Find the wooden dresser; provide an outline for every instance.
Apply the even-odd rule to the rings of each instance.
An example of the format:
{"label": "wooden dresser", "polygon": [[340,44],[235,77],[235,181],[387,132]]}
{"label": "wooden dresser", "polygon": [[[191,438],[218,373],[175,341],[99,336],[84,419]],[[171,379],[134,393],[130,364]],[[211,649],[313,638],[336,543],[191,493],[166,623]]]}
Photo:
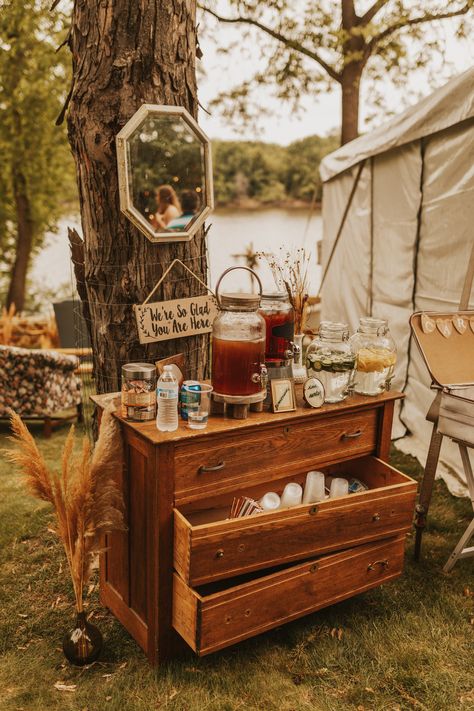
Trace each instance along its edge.
{"label": "wooden dresser", "polygon": [[[328,405],[316,410],[302,407],[291,413],[251,413],[247,421],[213,417],[204,431],[189,430],[182,421],[176,433],[158,433],[154,423],[122,422],[127,466],[121,482],[127,512],[128,532],[109,535],[101,563],[101,601],[114,613],[155,664],[178,654],[185,641],[198,655],[210,653],[396,578],[402,572],[406,532],[411,528],[417,483],[387,464],[394,403],[402,395],[393,391],[374,398],[356,395],[337,405]],[[304,482],[306,474],[311,468],[358,478],[369,484],[369,491],[246,518],[226,520],[233,497],[240,494],[258,498],[267,491],[281,492],[287,481]],[[110,395],[93,398],[100,409]]]}

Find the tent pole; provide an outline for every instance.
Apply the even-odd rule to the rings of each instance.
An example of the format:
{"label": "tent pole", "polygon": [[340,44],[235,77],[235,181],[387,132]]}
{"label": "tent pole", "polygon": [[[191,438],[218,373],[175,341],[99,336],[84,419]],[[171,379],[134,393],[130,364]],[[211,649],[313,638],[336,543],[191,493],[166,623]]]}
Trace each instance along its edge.
{"label": "tent pole", "polygon": [[365,163],[365,158],[359,165],[343,214],[328,260],[323,273],[318,293],[318,298],[321,294],[322,288],[326,277],[339,240],[342,234],[343,228],[353,200],[360,177]]}

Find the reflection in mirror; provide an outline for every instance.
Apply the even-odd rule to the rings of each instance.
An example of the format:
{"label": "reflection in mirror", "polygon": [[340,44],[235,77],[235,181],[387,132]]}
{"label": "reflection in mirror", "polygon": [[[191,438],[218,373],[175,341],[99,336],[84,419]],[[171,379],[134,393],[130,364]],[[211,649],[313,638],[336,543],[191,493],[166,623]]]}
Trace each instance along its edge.
{"label": "reflection in mirror", "polygon": [[190,238],[202,223],[212,207],[212,182],[209,142],[190,115],[181,107],[163,107],[144,105],[117,136],[118,153],[125,147],[125,176],[125,186],[121,184],[121,205],[124,212],[154,241],[172,241]]}

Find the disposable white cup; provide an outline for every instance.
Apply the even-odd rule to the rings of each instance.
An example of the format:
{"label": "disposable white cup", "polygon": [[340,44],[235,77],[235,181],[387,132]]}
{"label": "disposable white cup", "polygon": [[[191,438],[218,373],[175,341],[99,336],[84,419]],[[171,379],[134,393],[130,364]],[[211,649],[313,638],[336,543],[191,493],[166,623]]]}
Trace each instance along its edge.
{"label": "disposable white cup", "polygon": [[330,498],[336,498],[348,495],[349,491],[349,485],[348,480],[344,478],[337,477],[332,479],[330,489]]}
{"label": "disposable white cup", "polygon": [[297,483],[288,483],[285,487],[281,499],[280,508],[286,508],[296,506],[301,504],[303,491],[301,486]]}
{"label": "disposable white cup", "polygon": [[325,477],[323,473],[318,471],[311,471],[307,473],[303,499],[303,504],[317,502],[325,500]]}
{"label": "disposable white cup", "polygon": [[277,493],[273,492],[267,492],[260,500],[259,502],[264,511],[273,511],[279,508],[281,503],[280,497]]}

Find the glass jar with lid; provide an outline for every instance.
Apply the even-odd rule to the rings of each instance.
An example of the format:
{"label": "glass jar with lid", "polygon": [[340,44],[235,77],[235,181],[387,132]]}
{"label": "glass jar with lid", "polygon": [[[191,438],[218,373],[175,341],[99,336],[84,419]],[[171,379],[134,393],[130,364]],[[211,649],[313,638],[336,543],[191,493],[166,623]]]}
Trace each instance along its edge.
{"label": "glass jar with lid", "polygon": [[396,347],[389,330],[387,320],[370,317],[361,317],[357,332],[351,337],[351,344],[356,357],[355,392],[366,395],[377,395],[390,387],[390,382],[393,377],[396,360]]}
{"label": "glass jar with lid", "polygon": [[293,357],[294,323],[294,311],[287,293],[283,291],[281,292],[269,293],[262,294],[261,303],[259,313],[263,316],[266,326],[266,334],[265,359],[267,363],[279,362],[287,360]]}
{"label": "glass jar with lid", "polygon": [[121,412],[123,418],[133,421],[149,421],[154,419],[156,414],[156,382],[157,378],[155,365],[147,363],[129,363],[122,366]]}
{"label": "glass jar with lid", "polygon": [[[213,324],[212,339],[212,384],[216,395],[233,396],[251,396],[261,392],[264,399],[266,390],[265,345],[265,321],[258,311],[261,301],[261,283],[257,275],[247,267],[233,267],[223,273],[216,287],[216,296],[220,310]],[[218,290],[222,278],[230,271],[238,268],[250,271],[257,279],[260,286],[260,294],[246,293],[224,293],[219,296]]]}
{"label": "glass jar with lid", "polygon": [[348,393],[348,389],[355,364],[355,357],[349,341],[349,333],[347,324],[327,321],[323,321],[320,325],[318,335],[308,347],[306,354],[306,367],[308,377],[317,377],[322,383],[325,390],[325,403],[335,403],[344,400]]}

